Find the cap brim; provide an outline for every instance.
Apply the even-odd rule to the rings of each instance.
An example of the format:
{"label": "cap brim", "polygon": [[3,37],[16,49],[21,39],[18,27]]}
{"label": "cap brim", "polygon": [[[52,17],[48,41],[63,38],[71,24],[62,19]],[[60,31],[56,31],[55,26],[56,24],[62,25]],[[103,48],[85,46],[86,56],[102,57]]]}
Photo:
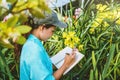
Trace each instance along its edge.
{"label": "cap brim", "polygon": [[63,22],[59,21],[58,21],[54,24],[52,25],[56,25],[54,26],[61,28],[66,28],[67,26],[67,24]]}

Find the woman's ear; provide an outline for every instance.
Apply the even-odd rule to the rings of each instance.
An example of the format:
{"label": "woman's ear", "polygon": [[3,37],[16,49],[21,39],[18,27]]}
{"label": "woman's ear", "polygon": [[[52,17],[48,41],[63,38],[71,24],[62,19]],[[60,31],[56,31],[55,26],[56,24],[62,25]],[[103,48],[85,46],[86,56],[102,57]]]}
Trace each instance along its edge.
{"label": "woman's ear", "polygon": [[44,28],[44,26],[39,26],[39,30],[42,31]]}

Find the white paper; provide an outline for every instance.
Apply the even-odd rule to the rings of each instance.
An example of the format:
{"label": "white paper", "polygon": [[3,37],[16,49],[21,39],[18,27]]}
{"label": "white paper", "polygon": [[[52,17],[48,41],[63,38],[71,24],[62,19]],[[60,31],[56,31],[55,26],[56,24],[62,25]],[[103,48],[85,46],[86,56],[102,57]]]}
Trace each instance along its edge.
{"label": "white paper", "polygon": [[[57,54],[52,57],[51,58],[52,63],[56,66],[57,69],[59,69],[62,65],[64,62],[64,60],[66,53],[72,53],[72,48],[68,47],[65,48],[57,53]],[[75,61],[64,73],[63,75],[64,75],[72,69],[84,56],[84,55],[79,52],[76,52],[76,56]]]}

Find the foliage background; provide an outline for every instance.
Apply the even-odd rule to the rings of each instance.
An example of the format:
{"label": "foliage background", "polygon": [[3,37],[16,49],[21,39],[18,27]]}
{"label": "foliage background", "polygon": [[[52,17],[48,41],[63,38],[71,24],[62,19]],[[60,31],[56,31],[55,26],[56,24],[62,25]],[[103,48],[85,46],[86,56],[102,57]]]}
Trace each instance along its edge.
{"label": "foliage background", "polygon": [[[58,51],[62,49],[66,46],[77,47],[81,53],[83,53],[85,56],[80,63],[75,66],[68,74],[62,77],[62,80],[119,80],[120,78],[120,5],[118,0],[76,0],[77,4],[78,4],[77,8],[80,8],[79,14],[73,14],[76,10],[76,6],[74,6],[72,2],[67,6],[69,6],[67,10],[63,7],[64,17],[59,17],[63,20],[68,23],[68,28],[64,29],[57,29],[57,30],[51,39],[44,43],[44,45],[50,56],[51,56],[55,55]],[[16,43],[22,45],[25,41],[23,34],[27,33],[32,29],[28,26],[24,25],[22,25],[27,19],[25,13],[24,15],[24,10],[30,10],[30,11],[32,15],[40,18],[45,16],[40,12],[45,9],[49,11],[48,7],[44,4],[39,4],[45,1],[41,0],[37,0],[33,1],[31,0],[27,0],[30,1],[26,3],[22,0],[18,3],[18,1],[16,0],[6,0],[9,1],[13,6],[9,9],[3,8],[0,4],[0,80],[18,80],[19,78],[19,55],[17,58],[17,53],[14,52],[15,47]],[[2,21],[5,16],[10,13],[14,14],[13,15],[13,17],[8,20],[4,22]],[[59,9],[56,9],[57,12],[59,12]],[[33,5],[29,6],[27,6],[31,4]]]}

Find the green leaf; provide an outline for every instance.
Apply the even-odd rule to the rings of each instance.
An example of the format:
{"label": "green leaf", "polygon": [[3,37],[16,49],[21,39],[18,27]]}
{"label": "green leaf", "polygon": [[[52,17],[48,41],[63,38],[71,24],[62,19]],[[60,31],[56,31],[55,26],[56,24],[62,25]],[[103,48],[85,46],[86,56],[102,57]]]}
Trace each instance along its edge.
{"label": "green leaf", "polygon": [[7,29],[7,25],[3,22],[0,22],[0,31]]}
{"label": "green leaf", "polygon": [[93,70],[90,71],[90,76],[89,80],[94,80],[94,77]]}
{"label": "green leaf", "polygon": [[46,4],[45,0],[38,0],[38,7],[43,10],[45,10],[49,12],[52,11],[50,9]]}
{"label": "green leaf", "polygon": [[98,42],[102,36],[106,35],[110,32],[106,31],[104,32],[99,35],[98,36],[96,41]]}
{"label": "green leaf", "polygon": [[22,26],[17,26],[15,29],[17,30],[22,34],[28,33],[32,28],[30,26],[24,25],[20,25]]}
{"label": "green leaf", "polygon": [[19,22],[21,24],[27,21],[27,16],[24,14],[20,14],[19,19],[18,23]]}
{"label": "green leaf", "polygon": [[2,7],[0,7],[0,17],[2,14]]}
{"label": "green leaf", "polygon": [[7,26],[9,27],[13,27],[17,24],[18,20],[18,16],[14,16],[10,18],[6,21]]}
{"label": "green leaf", "polygon": [[98,74],[98,69],[96,69],[95,72],[95,80],[98,80],[98,76],[99,72]]}
{"label": "green leaf", "polygon": [[17,3],[13,9],[12,10],[13,13],[19,13],[28,9],[27,7],[28,3],[27,5],[25,1],[20,1],[18,2]]}
{"label": "green leaf", "polygon": [[107,76],[108,69],[110,65],[111,60],[113,59],[115,48],[115,44],[112,44],[110,48],[109,55],[107,58],[107,60],[105,66],[103,70],[102,75],[103,78],[107,77],[106,74]]}
{"label": "green leaf", "polygon": [[2,15],[5,14],[7,10],[1,6],[0,7],[0,20],[4,20],[3,19],[5,16]]}
{"label": "green leaf", "polygon": [[42,15],[42,13],[41,9],[40,9],[36,7],[37,8],[34,8],[30,9],[30,13],[34,16],[38,18],[44,18],[45,17],[43,13]]}
{"label": "green leaf", "polygon": [[0,46],[8,48],[14,48],[14,46],[12,44],[8,43],[6,43],[0,40]]}
{"label": "green leaf", "polygon": [[14,3],[18,0],[6,0],[6,2],[13,3]]}
{"label": "green leaf", "polygon": [[114,27],[117,33],[120,34],[120,26],[115,25],[117,26]]}
{"label": "green leaf", "polygon": [[16,7],[21,6],[25,6],[23,5],[27,2],[23,0],[21,0],[17,2],[15,6],[18,6]]}
{"label": "green leaf", "polygon": [[16,43],[21,44],[21,45],[25,43],[26,39],[25,37],[21,36],[19,36],[19,37],[16,42]]}
{"label": "green leaf", "polygon": [[92,62],[94,70],[95,70],[96,66],[96,61],[94,51],[92,51]]}

